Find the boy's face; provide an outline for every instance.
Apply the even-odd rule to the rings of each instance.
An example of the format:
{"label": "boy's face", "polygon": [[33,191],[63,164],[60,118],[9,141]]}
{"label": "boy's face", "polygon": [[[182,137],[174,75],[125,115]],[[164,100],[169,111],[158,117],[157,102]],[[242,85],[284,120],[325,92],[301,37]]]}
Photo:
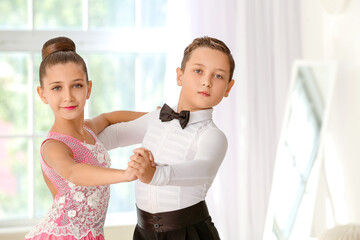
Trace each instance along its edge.
{"label": "boy's face", "polygon": [[190,58],[186,64],[185,70],[178,68],[177,71],[177,84],[182,87],[180,94],[178,106],[178,111],[185,110],[195,111],[214,107],[221,101],[223,97],[227,97],[234,83],[234,79],[229,82],[230,70],[229,61],[227,55],[221,51],[205,47],[199,47],[192,52]]}

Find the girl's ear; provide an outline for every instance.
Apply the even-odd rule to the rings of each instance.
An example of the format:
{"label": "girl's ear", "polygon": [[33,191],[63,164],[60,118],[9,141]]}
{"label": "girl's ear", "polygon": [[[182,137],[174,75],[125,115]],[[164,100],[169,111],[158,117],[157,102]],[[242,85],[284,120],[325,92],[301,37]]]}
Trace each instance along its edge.
{"label": "girl's ear", "polygon": [[89,80],[87,86],[88,84],[87,88],[88,86],[87,93],[86,99],[89,99],[91,94],[92,86],[92,82],[93,81]]}
{"label": "girl's ear", "polygon": [[234,84],[234,79],[232,79],[229,83],[227,88],[224,94],[224,97],[228,97],[230,91]]}
{"label": "girl's ear", "polygon": [[182,77],[183,73],[182,69],[178,67],[176,70],[177,78],[177,84],[178,86],[182,86]]}
{"label": "girl's ear", "polygon": [[42,101],[46,104],[48,104],[48,102],[45,96],[44,95],[43,88],[40,86],[37,87],[37,92]]}

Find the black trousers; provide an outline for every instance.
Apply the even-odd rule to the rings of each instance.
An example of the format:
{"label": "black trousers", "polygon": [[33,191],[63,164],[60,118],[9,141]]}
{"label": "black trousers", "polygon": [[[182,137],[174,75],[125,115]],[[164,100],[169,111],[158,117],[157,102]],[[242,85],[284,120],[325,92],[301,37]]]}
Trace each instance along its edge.
{"label": "black trousers", "polygon": [[210,215],[205,221],[179,229],[171,231],[163,232],[157,232],[143,229],[138,224],[134,231],[133,240],[220,240],[218,232],[212,221]]}
{"label": "black trousers", "polygon": [[210,217],[205,201],[202,201],[194,205],[183,209],[174,211],[152,214],[137,208],[137,215],[138,223],[134,231],[133,240],[220,240],[219,235]]}

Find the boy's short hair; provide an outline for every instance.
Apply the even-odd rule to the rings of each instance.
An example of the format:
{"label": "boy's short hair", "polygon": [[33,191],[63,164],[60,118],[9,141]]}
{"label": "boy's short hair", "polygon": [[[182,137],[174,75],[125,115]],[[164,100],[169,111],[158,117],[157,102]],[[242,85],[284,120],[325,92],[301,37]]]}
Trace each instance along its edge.
{"label": "boy's short hair", "polygon": [[187,63],[191,56],[191,53],[196,49],[200,47],[205,47],[213,49],[218,50],[226,54],[228,57],[230,69],[230,73],[229,82],[232,80],[233,74],[235,67],[235,63],[230,50],[226,45],[225,43],[218,39],[206,36],[203,37],[195,38],[192,43],[185,48],[183,58],[181,65],[181,69],[184,71]]}

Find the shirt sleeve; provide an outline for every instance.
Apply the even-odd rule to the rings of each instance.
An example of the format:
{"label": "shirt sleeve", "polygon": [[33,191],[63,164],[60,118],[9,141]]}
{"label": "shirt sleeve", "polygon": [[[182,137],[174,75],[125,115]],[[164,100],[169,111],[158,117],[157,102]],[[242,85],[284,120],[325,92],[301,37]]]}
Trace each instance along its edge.
{"label": "shirt sleeve", "polygon": [[166,185],[181,186],[193,186],[202,184],[211,183],[215,177],[220,166],[226,154],[228,144],[227,139],[223,132],[216,128],[212,128],[202,133],[199,137],[197,153],[194,160],[188,161],[183,163],[171,165],[158,165],[152,180],[150,184],[160,186]]}
{"label": "shirt sleeve", "polygon": [[99,140],[102,142],[107,150],[111,150],[120,147],[128,146],[141,143],[144,137],[147,130],[148,125],[150,121],[158,116],[159,111],[155,111],[148,113],[139,118],[132,121],[113,124],[105,128],[98,136]]}

